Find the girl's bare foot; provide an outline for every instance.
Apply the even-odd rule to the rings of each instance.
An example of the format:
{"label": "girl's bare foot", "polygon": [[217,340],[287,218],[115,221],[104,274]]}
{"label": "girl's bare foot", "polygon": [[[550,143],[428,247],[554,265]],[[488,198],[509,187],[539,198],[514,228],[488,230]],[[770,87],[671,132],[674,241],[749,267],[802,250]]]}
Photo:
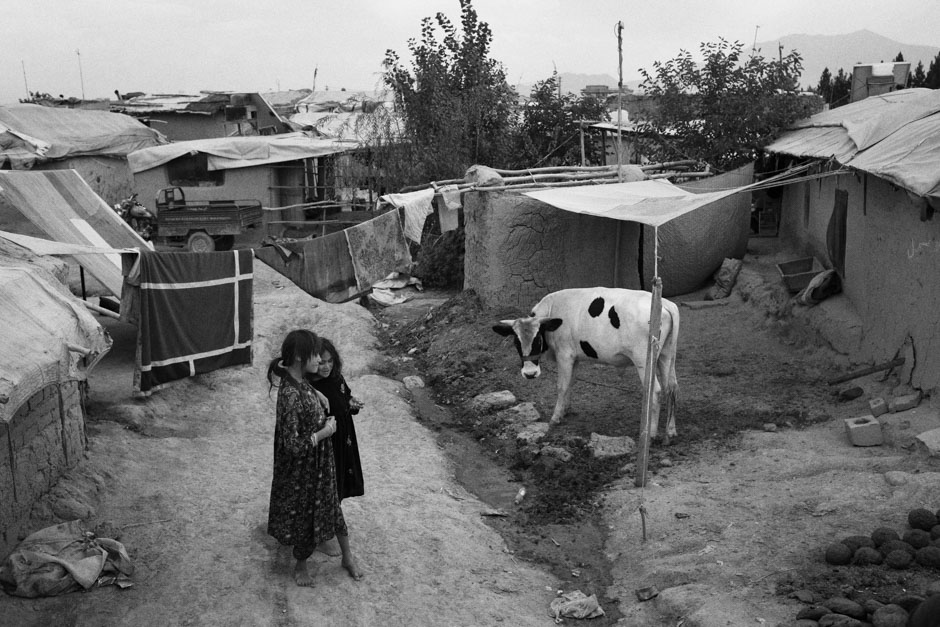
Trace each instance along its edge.
{"label": "girl's bare foot", "polygon": [[307,560],[297,560],[294,571],[294,577],[296,585],[303,587],[312,587],[314,584],[314,580],[312,574],[308,571]]}
{"label": "girl's bare foot", "polygon": [[363,574],[359,567],[357,560],[350,555],[343,558],[342,565],[349,573],[354,580],[362,580]]}

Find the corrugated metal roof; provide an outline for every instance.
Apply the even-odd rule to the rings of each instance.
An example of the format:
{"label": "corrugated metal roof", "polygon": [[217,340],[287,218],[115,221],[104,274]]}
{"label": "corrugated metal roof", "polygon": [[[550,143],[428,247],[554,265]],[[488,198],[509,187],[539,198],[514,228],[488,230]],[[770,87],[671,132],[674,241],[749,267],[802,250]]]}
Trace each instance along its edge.
{"label": "corrugated metal roof", "polygon": [[872,97],[841,107],[820,113],[798,122],[777,140],[765,147],[766,152],[812,158],[833,159],[846,166],[874,174],[918,195],[940,200],[940,91],[918,88],[898,91]]}

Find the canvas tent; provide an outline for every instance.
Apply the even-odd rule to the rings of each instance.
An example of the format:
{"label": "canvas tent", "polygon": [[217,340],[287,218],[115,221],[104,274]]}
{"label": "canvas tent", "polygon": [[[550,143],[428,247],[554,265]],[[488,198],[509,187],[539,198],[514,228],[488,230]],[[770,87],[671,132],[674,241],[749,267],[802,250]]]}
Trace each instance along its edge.
{"label": "canvas tent", "polygon": [[[106,249],[149,248],[149,244],[139,237],[85,182],[74,170],[32,172],[12,171],[0,171],[0,205],[4,204],[18,211],[50,238],[59,242]],[[74,254],[76,261],[85,268],[112,294],[119,297],[123,281],[120,257],[116,254]]]}
{"label": "canvas tent", "polygon": [[45,386],[71,379],[81,379],[110,349],[111,339],[94,317],[57,279],[35,268],[19,267],[0,267],[0,319],[8,322],[0,326],[0,344],[3,348],[3,358],[0,362],[0,422],[9,422],[19,407],[34,394]]}
{"label": "canvas tent", "polygon": [[30,104],[0,106],[0,168],[7,164],[14,169],[30,169],[39,162],[88,155],[123,158],[133,151],[166,143],[166,139],[159,133],[129,116],[101,111],[95,111],[50,107]]}

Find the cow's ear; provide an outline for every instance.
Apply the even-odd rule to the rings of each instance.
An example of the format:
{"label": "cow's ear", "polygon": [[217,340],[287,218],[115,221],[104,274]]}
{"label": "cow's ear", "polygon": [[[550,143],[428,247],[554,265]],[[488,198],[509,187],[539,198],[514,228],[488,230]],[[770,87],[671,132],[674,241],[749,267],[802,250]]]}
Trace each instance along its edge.
{"label": "cow's ear", "polygon": [[511,321],[502,321],[498,323],[493,325],[492,328],[495,332],[502,336],[509,336],[515,333],[511,323]]}
{"label": "cow's ear", "polygon": [[549,332],[553,332],[557,330],[562,324],[563,320],[559,318],[551,318],[543,321],[540,326],[542,331]]}

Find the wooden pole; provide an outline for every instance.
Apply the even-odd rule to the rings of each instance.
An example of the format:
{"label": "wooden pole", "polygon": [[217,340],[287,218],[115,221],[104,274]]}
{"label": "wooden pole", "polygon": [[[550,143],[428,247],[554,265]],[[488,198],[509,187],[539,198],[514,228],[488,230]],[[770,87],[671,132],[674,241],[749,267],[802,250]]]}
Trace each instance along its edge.
{"label": "wooden pole", "polygon": [[650,331],[648,335],[647,357],[646,358],[640,433],[637,460],[637,472],[635,482],[635,487],[645,487],[647,480],[647,472],[649,449],[651,411],[653,398],[656,358],[659,352],[659,343],[661,331],[661,324],[662,308],[661,301],[662,283],[659,277],[655,276],[653,280],[650,320]]}

